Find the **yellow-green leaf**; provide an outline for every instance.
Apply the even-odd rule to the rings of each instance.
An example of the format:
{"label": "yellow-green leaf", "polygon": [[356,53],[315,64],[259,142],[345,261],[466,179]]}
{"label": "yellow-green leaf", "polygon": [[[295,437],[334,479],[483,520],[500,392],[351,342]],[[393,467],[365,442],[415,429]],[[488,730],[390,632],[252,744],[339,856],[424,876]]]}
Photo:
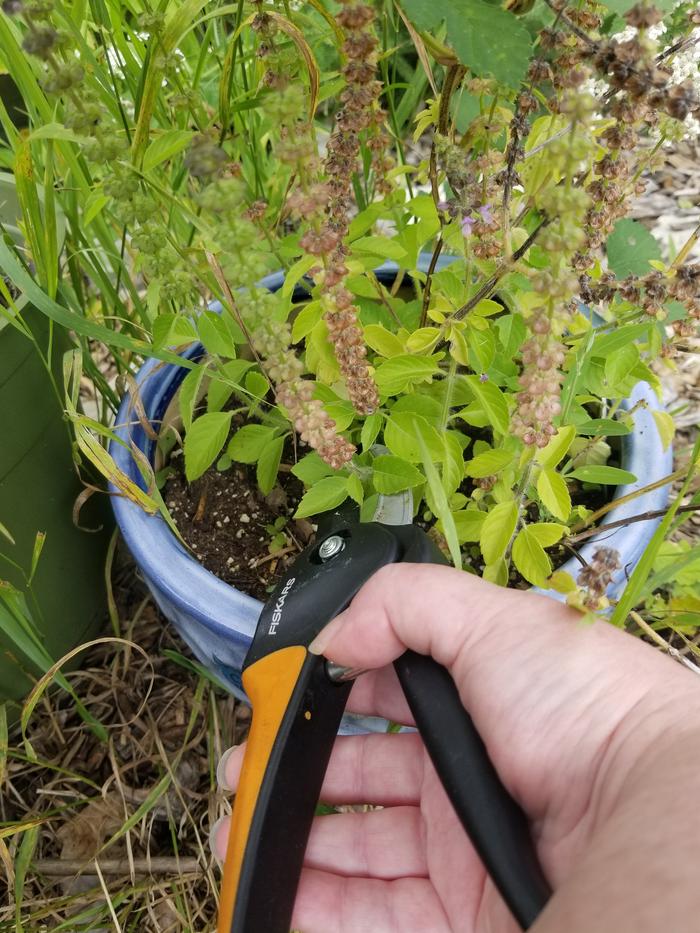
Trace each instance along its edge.
{"label": "yellow-green leaf", "polygon": [[518,515],[518,508],[514,501],[497,504],[488,514],[482,525],[480,537],[481,550],[486,564],[494,564],[503,557],[516,527]]}
{"label": "yellow-green leaf", "polygon": [[405,349],[401,340],[382,325],[378,324],[370,324],[364,328],[364,339],[368,346],[381,356],[388,358],[398,356],[405,353]]}
{"label": "yellow-green leaf", "polygon": [[484,451],[465,464],[465,475],[474,478],[482,478],[491,476],[499,472],[512,462],[514,456],[512,452],[502,449]]}
{"label": "yellow-green leaf", "polygon": [[545,586],[551,571],[551,563],[545,551],[530,527],[526,526],[519,533],[514,542],[512,553],[513,561],[517,569],[526,580],[536,586]]}
{"label": "yellow-green leaf", "polygon": [[576,434],[576,428],[571,425],[559,428],[558,432],[552,437],[546,447],[538,450],[535,456],[535,461],[542,466],[548,468],[554,468],[563,458],[566,454]]}
{"label": "yellow-green leaf", "polygon": [[565,481],[561,475],[551,468],[546,468],[541,470],[537,483],[538,494],[545,507],[557,518],[564,522],[568,521],[572,506],[570,495]]}
{"label": "yellow-green leaf", "polygon": [[662,444],[664,451],[668,449],[673,440],[675,433],[675,426],[673,418],[668,412],[662,411],[652,411],[652,415],[654,419]]}
{"label": "yellow-green leaf", "polygon": [[562,537],[568,530],[567,526],[556,523],[545,522],[541,523],[534,523],[527,526],[529,531],[537,540],[543,548],[552,546],[560,541]]}

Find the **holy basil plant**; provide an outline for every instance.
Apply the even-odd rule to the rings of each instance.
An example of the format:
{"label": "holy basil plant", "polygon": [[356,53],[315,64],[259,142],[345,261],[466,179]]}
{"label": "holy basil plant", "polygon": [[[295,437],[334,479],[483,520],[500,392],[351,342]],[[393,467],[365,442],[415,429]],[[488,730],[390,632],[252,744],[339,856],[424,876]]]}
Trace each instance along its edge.
{"label": "holy basil plant", "polygon": [[[179,396],[187,480],[238,462],[254,466],[261,491],[268,495],[289,470],[305,485],[295,516],[314,517],[351,499],[370,517],[378,496],[412,489],[417,514],[456,564],[504,585],[515,577],[569,592],[572,603],[600,609],[615,557],[605,554],[580,587],[552,561],[607,510],[611,489],[636,479],[619,464],[620,439],[632,429],[633,412],[621,405],[640,380],[659,390],[658,363],[671,366],[700,320],[700,267],[687,261],[692,241],[668,263],[646,228],[626,216],[666,140],[679,138],[700,108],[696,87],[676,67],[694,43],[697,14],[690,4],[677,5],[661,30],[664,7],[644,2],[577,3],[468,0],[404,0],[378,8],[361,0],[248,3],[206,6],[192,0],[180,9],[129,16],[116,46],[97,49],[96,35],[73,5],[45,2],[3,4],[0,32],[5,58],[30,53],[22,81],[42,88],[32,119],[49,121],[17,146],[24,175],[36,163],[59,190],[87,192],[82,207],[73,198],[66,211],[82,238],[71,252],[66,300],[100,280],[104,314],[100,337],[117,318],[114,345],[142,355],[144,331],[152,354],[172,360],[171,348],[199,340],[207,355],[188,372]],[[118,284],[112,291],[96,256],[112,255],[116,231]],[[654,414],[665,447],[674,433],[670,415]],[[97,337],[92,318],[75,320],[76,333]],[[272,292],[260,279],[279,269],[282,285]],[[222,310],[203,310],[214,296]]]}

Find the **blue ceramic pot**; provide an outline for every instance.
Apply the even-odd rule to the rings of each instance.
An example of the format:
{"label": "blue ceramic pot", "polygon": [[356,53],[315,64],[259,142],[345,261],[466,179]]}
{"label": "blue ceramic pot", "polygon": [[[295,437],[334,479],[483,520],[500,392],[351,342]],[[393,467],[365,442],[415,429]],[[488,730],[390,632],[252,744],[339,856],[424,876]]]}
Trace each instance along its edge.
{"label": "blue ceramic pot", "polygon": [[[112,500],[116,518],[125,540],[156,602],[200,661],[235,694],[242,697],[240,672],[258,620],[261,603],[228,585],[204,568],[178,541],[160,516],[148,515],[128,499],[115,495]],[[660,405],[647,383],[639,383],[622,407],[628,411],[642,399],[647,405],[634,413],[635,431],[623,437],[622,466],[639,477],[635,484],[617,488],[616,499],[666,476],[672,469],[672,451],[663,451],[651,412]],[[611,588],[611,596],[619,593],[659,522],[648,521],[605,531],[604,523],[598,535],[581,548],[581,554],[587,561],[600,544],[616,548],[622,554],[622,566]],[[151,359],[141,368],[137,381],[145,414],[155,425],[159,424],[188,370]],[[122,401],[115,430],[127,446],[112,442],[110,452],[120,470],[143,487],[143,480],[128,447],[134,443],[153,464],[157,445],[149,438],[132,409],[128,394]],[[605,521],[617,521],[648,510],[665,509],[668,498],[668,485],[611,510]],[[378,279],[389,284],[394,278],[398,267],[389,262],[377,270]],[[279,273],[267,277],[262,283],[272,291],[282,287],[283,275]],[[193,345],[182,355],[189,359],[200,358],[204,352],[201,345]],[[575,577],[581,565],[573,558],[562,567]],[[430,256],[423,256],[419,267],[426,271]],[[442,257],[439,268],[455,260],[451,257]],[[547,590],[547,595],[560,599],[559,594]]]}

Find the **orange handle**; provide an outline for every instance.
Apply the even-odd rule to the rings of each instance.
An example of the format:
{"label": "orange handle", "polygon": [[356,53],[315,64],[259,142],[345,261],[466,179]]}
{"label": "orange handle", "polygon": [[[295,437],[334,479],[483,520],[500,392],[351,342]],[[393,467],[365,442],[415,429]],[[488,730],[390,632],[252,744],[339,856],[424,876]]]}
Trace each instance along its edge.
{"label": "orange handle", "polygon": [[253,713],[248,741],[234,807],[225,863],[220,903],[217,933],[231,933],[242,864],[261,787],[276,739],[308,653],[302,645],[284,648],[264,657],[245,670],[242,676],[243,687],[251,701]]}

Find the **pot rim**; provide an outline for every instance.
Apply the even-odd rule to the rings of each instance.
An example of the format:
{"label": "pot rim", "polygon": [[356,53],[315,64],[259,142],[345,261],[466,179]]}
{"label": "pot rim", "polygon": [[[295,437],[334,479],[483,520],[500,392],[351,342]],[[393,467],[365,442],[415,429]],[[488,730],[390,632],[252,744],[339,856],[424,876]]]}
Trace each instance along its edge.
{"label": "pot rim", "polygon": [[[149,582],[187,615],[221,637],[251,640],[263,604],[224,582],[200,564],[177,539],[160,515],[149,515],[110,484],[114,512],[122,534],[136,562]],[[634,430],[622,438],[622,466],[638,476],[636,482],[616,488],[614,499],[618,499],[669,474],[672,468],[672,445],[664,452],[652,413],[663,409],[650,386],[640,381],[619,408],[628,412],[641,401],[645,404],[633,413]],[[669,498],[668,485],[612,509],[600,524],[600,532],[583,545],[578,553],[589,563],[595,550],[603,544],[618,549],[623,563],[608,590],[611,595],[619,594],[661,520],[657,519],[606,530],[605,525],[643,512],[665,509]],[[147,415],[155,422],[160,420],[188,370],[150,358],[142,367],[136,378]],[[143,488],[144,482],[129,448],[133,442],[152,460],[156,444],[146,434],[137,417],[131,415],[131,401],[128,394],[122,399],[114,432],[126,445],[111,440],[109,451],[119,469]],[[284,279],[282,271],[265,277],[260,284],[274,291],[282,286]],[[396,263],[387,262],[374,271],[382,279],[391,279],[399,269]],[[187,359],[196,359],[204,353],[201,344],[193,344],[181,355]],[[573,557],[559,568],[576,576],[581,564]],[[560,601],[566,598],[553,590],[534,589]],[[422,254],[417,268],[426,271],[431,256]],[[445,256],[436,268],[443,268],[460,257]],[[214,311],[221,307],[217,301],[210,306]]]}

